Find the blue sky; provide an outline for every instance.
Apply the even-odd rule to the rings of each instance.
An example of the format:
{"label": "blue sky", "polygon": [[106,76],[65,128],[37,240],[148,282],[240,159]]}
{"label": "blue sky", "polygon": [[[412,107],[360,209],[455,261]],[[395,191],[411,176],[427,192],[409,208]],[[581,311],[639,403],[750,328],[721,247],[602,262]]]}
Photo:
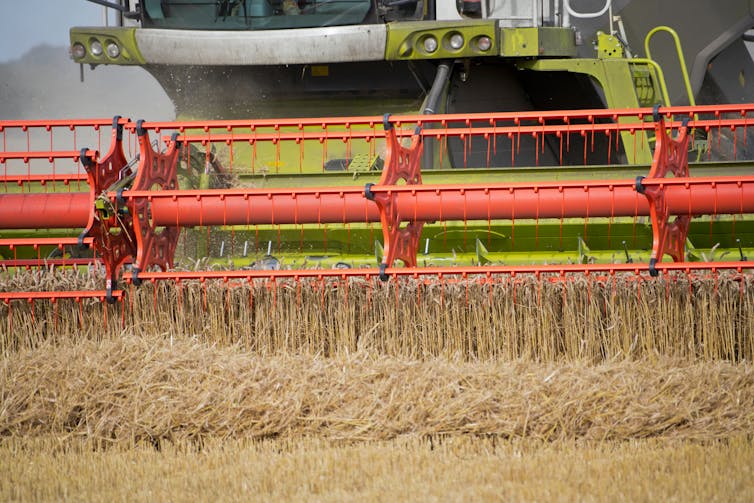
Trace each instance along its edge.
{"label": "blue sky", "polygon": [[57,46],[68,46],[68,31],[71,26],[103,25],[102,7],[84,0],[0,0],[0,63],[19,58],[34,46],[44,43]]}

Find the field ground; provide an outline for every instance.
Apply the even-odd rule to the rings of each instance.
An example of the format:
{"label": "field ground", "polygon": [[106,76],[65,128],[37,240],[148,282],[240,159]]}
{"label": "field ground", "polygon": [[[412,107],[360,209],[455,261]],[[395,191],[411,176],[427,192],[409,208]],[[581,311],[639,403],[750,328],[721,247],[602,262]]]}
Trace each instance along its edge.
{"label": "field ground", "polygon": [[[98,303],[0,306],[0,501],[396,501],[752,501],[754,464],[754,283],[715,277],[712,282],[582,283],[567,287],[543,282],[522,282],[518,286],[450,285],[442,289],[402,283],[400,287],[354,284],[207,286],[144,288],[132,292],[126,304],[110,308]],[[8,289],[31,278],[13,277],[1,288]]]}
{"label": "field ground", "polygon": [[254,442],[226,441],[207,445],[200,451],[190,447],[170,447],[158,452],[149,447],[121,448],[97,451],[85,446],[60,448],[56,440],[6,440],[0,447],[0,468],[3,472],[0,499],[23,501],[337,501],[700,501],[751,501],[754,496],[754,445],[751,439],[740,438],[709,443],[684,441],[640,440],[595,443],[508,441],[466,436],[441,439],[402,438],[386,441],[341,444],[308,438]]}

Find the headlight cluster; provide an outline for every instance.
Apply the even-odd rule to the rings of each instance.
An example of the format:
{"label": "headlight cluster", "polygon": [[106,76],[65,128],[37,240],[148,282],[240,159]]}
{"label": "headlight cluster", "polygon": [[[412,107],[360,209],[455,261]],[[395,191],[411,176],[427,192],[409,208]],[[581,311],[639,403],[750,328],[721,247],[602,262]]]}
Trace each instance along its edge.
{"label": "headlight cluster", "polygon": [[486,36],[480,36],[475,39],[476,46],[479,51],[485,52],[489,50],[492,46],[492,41],[490,37]]}
{"label": "headlight cluster", "polygon": [[419,39],[419,51],[427,55],[432,55],[441,48],[450,53],[459,53],[465,50],[470,50],[475,53],[480,54],[484,54],[492,48],[492,41],[491,37],[484,35],[474,37],[468,44],[462,32],[453,31],[443,35],[440,40],[433,34],[429,34]]}
{"label": "headlight cluster", "polygon": [[114,60],[121,56],[121,49],[116,41],[108,39],[103,42],[96,38],[93,37],[88,40],[88,49],[82,42],[75,42],[71,47],[71,54],[74,59],[80,59],[85,58],[88,54],[96,59],[102,59],[105,54],[109,59]]}
{"label": "headlight cluster", "polygon": [[117,44],[117,43],[111,41],[107,43],[106,48],[107,55],[111,58],[114,59],[118,58],[120,55],[120,49]]}
{"label": "headlight cluster", "polygon": [[463,35],[459,33],[452,33],[448,39],[448,44],[451,49],[457,51],[463,48],[465,41]]}
{"label": "headlight cluster", "polygon": [[80,59],[85,57],[86,55],[86,49],[83,44],[77,42],[72,45],[71,49],[71,53],[74,59]]}

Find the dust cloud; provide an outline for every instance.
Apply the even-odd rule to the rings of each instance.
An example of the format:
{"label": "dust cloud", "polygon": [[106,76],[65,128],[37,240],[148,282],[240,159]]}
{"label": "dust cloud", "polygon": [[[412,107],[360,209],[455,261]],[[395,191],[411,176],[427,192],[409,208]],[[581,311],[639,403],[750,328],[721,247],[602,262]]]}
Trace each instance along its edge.
{"label": "dust cloud", "polygon": [[68,48],[42,45],[32,49],[18,60],[0,64],[0,120],[28,119],[56,119],[110,117],[120,115],[134,120],[141,119],[152,121],[175,119],[175,110],[173,104],[157,82],[150,74],[140,67],[100,66],[92,71],[87,64],[84,68],[84,83],[80,82],[80,67],[69,59]]}

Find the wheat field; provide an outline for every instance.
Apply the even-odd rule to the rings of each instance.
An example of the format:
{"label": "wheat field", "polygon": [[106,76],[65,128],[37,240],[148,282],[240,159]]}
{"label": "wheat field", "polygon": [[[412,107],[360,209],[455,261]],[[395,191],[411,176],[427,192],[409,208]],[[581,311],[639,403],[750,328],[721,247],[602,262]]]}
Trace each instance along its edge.
{"label": "wheat field", "polygon": [[[754,276],[717,273],[707,278],[690,278],[683,274],[650,281],[636,277],[578,278],[568,282],[523,276],[488,283],[474,278],[460,282],[401,279],[384,284],[378,280],[334,279],[287,281],[241,280],[149,284],[127,287],[127,300],[112,307],[98,300],[17,302],[0,306],[0,351],[5,354],[50,341],[100,340],[119,337],[123,333],[147,336],[157,334],[172,338],[189,338],[212,345],[238,345],[255,354],[311,354],[326,357],[362,352],[413,359],[439,357],[477,361],[515,360],[600,362],[658,356],[741,362],[754,360]],[[84,273],[52,274],[40,271],[3,277],[0,290],[94,289],[94,277]]]}
{"label": "wheat field", "polygon": [[431,440],[412,437],[387,441],[335,443],[315,438],[281,439],[256,442],[237,440],[215,442],[200,449],[175,444],[159,451],[144,446],[98,450],[88,445],[61,446],[57,439],[30,441],[9,440],[0,445],[0,468],[3,474],[0,499],[11,501],[290,501],[659,501],[747,502],[754,497],[751,474],[754,469],[754,446],[751,439],[737,438],[709,443],[651,439],[596,443],[509,441],[462,436]]}
{"label": "wheat field", "polygon": [[[528,277],[513,280],[449,282],[339,280],[169,283],[130,288],[124,302],[112,306],[93,300],[0,304],[0,500],[214,500],[419,501],[503,500],[538,501],[608,500],[749,501],[754,495],[750,474],[754,464],[754,279],[722,273],[704,278],[672,276],[650,281],[627,278],[583,278],[570,282]],[[0,290],[92,287],[92,278],[83,272],[7,274],[0,279]]]}

